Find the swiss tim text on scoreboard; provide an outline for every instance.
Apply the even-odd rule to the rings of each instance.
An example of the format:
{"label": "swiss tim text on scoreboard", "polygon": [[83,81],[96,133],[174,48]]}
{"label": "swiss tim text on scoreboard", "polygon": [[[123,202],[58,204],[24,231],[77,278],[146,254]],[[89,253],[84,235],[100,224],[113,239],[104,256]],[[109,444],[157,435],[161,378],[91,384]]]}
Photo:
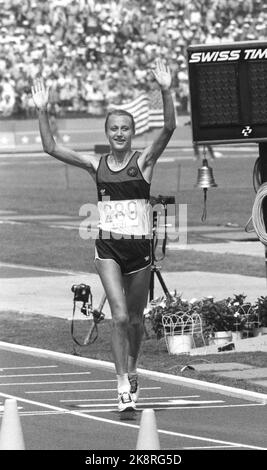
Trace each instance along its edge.
{"label": "swiss tim text on scoreboard", "polygon": [[190,90],[192,129],[193,141],[202,144],[242,142],[267,142],[267,42],[251,41],[221,44],[209,44],[188,46],[188,67]]}

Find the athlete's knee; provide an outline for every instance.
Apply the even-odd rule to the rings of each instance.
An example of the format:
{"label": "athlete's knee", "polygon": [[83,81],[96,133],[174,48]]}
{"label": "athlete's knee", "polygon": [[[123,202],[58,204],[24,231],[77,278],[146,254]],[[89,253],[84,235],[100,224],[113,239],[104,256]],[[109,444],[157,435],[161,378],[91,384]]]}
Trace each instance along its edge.
{"label": "athlete's knee", "polygon": [[142,325],[143,323],[143,309],[134,309],[136,310],[131,310],[129,313],[129,321],[131,325]]}
{"label": "athlete's knee", "polygon": [[113,310],[112,315],[112,321],[113,327],[122,328],[127,328],[129,324],[129,318],[128,313],[124,310],[117,310],[114,312]]}

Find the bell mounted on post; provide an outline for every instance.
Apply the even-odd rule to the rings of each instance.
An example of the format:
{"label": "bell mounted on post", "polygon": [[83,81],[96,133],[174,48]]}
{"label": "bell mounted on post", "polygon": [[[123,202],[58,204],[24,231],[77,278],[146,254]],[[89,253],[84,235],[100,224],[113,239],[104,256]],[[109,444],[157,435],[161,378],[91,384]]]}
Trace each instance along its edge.
{"label": "bell mounted on post", "polygon": [[206,208],[207,194],[207,190],[212,187],[217,187],[217,185],[215,182],[212,168],[208,166],[208,161],[205,157],[205,149],[204,151],[204,158],[202,163],[202,167],[198,169],[198,173],[197,182],[195,186],[195,187],[202,188],[204,192],[204,206],[203,213],[201,219],[203,223],[206,219],[207,212]]}
{"label": "bell mounted on post", "polygon": [[195,186],[200,188],[207,189],[213,187],[217,187],[217,185],[215,182],[212,168],[208,166],[208,162],[206,158],[203,159],[202,167],[198,169],[198,175],[197,182]]}

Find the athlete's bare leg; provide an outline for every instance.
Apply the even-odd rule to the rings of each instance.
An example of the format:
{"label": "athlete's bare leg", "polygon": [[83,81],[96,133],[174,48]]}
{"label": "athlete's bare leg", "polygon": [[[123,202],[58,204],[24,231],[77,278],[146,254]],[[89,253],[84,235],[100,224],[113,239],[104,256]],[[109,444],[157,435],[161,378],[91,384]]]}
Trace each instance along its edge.
{"label": "athlete's bare leg", "polygon": [[111,340],[112,346],[112,351],[117,375],[128,374],[128,352],[129,348],[128,335],[129,318],[126,301],[123,282],[123,278],[120,267],[114,260],[110,259],[101,260],[96,258],[95,265],[101,279],[111,310],[113,327],[112,328],[112,336]]}
{"label": "athlete's bare leg", "polygon": [[143,311],[147,304],[151,271],[150,265],[149,267],[132,274],[123,276],[126,298],[126,302],[129,316],[128,335],[129,346],[128,357],[128,373],[132,374],[136,373],[137,363],[144,331]]}

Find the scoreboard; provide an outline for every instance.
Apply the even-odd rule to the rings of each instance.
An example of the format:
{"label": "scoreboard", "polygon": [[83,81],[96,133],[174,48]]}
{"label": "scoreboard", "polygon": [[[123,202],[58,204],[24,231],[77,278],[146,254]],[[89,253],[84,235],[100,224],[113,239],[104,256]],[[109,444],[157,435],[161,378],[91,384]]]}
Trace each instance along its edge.
{"label": "scoreboard", "polygon": [[193,141],[202,144],[243,142],[267,142],[267,42],[257,41],[251,42],[246,42],[194,45],[188,47],[188,67]]}

